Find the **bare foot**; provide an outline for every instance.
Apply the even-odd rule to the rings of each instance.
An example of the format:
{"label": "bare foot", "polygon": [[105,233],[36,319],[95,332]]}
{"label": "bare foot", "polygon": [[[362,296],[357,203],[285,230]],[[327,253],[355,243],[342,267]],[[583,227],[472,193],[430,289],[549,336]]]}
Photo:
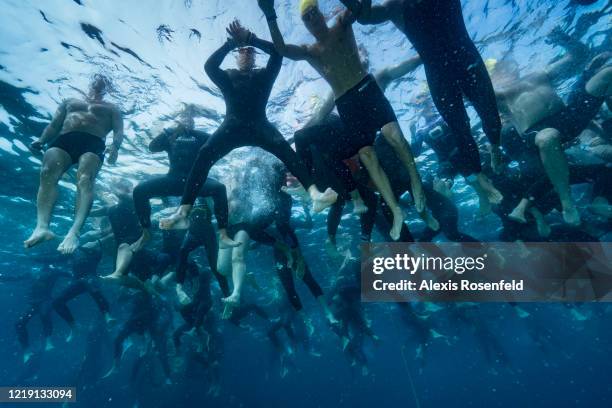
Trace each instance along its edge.
{"label": "bare foot", "polygon": [[579,212],[573,204],[567,204],[563,205],[563,210],[562,212],[564,221],[568,224],[574,226],[576,226],[580,225],[581,221]]}
{"label": "bare foot", "polygon": [[188,229],[190,225],[189,218],[188,216],[182,213],[177,211],[177,212],[169,217],[161,219],[159,223],[160,229],[167,230],[177,229],[179,230]]}
{"label": "bare foot", "polygon": [[516,207],[509,215],[508,213],[508,218],[516,222],[524,224],[528,222],[527,221],[524,213],[524,209],[519,207]]}
{"label": "bare foot", "polygon": [[47,338],[45,342],[45,351],[49,351],[54,349],[55,348],[52,342],[51,343],[51,339]]}
{"label": "bare foot", "polygon": [[183,289],[183,288],[182,284],[177,284],[175,289],[179,303],[183,306],[185,306],[191,303],[192,299],[187,295]]}
{"label": "bare foot", "polygon": [[226,304],[228,304],[234,306],[234,307],[239,305],[240,301],[240,295],[236,293],[233,293],[233,294],[227,297],[222,299],[222,302]]}
{"label": "bare foot", "polygon": [[237,247],[243,244],[232,239],[227,236],[220,235],[220,239],[219,246],[220,249],[227,249]]}
{"label": "bare foot", "polygon": [[481,189],[482,189],[488,200],[492,204],[496,204],[496,205],[501,203],[503,199],[503,195],[496,189],[488,178],[483,173],[479,173],[477,177],[477,182]]}
{"label": "bare foot", "polygon": [[332,188],[328,188],[322,193],[318,193],[314,195],[313,200],[313,211],[317,213],[322,211],[335,203],[337,199],[338,195]]}
{"label": "bare foot", "polygon": [[123,277],[124,276],[120,273],[116,271],[114,271],[114,272],[108,275],[104,276],[101,277],[101,279],[112,281],[118,281],[122,279]]}
{"label": "bare foot", "polygon": [[451,184],[450,182],[436,178],[433,182],[433,188],[435,191],[448,198],[452,198]]}
{"label": "bare foot", "polygon": [[24,365],[26,363],[32,358],[33,354],[31,351],[25,351],[23,355],[23,361]]}
{"label": "bare foot", "polygon": [[55,235],[46,227],[37,227],[26,241],[24,241],[24,248],[30,248],[42,242],[54,239]]}
{"label": "bare foot", "polygon": [[357,215],[363,214],[367,212],[369,210],[368,209],[364,202],[360,197],[359,199],[357,199],[353,200],[353,213]]}
{"label": "bare foot", "polygon": [[73,233],[69,232],[64,239],[60,244],[57,249],[60,253],[65,254],[71,254],[78,248],[79,242],[79,238],[78,234]]}
{"label": "bare foot", "polygon": [[402,211],[398,208],[394,213],[393,221],[393,225],[390,232],[390,235],[393,241],[397,241],[400,237],[400,235],[403,224],[404,219]]}
{"label": "bare foot", "polygon": [[422,219],[422,220],[426,223],[427,227],[434,231],[438,231],[440,229],[440,225],[437,219],[431,214],[427,211],[422,212],[420,215]]}

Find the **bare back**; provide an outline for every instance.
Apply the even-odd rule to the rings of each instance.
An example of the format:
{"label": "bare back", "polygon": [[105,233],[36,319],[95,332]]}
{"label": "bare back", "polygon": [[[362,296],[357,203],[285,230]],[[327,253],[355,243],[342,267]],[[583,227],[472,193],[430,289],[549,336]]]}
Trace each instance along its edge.
{"label": "bare back", "polygon": [[367,75],[367,71],[362,64],[352,26],[343,24],[340,20],[329,30],[329,35],[322,41],[320,41],[308,47],[308,52],[309,56],[308,61],[317,71],[331,86],[336,99],[341,96],[361,81]]}
{"label": "bare back", "polygon": [[113,117],[118,114],[118,110],[116,106],[110,103],[104,102],[91,102],[75,99],[70,99],[64,102],[66,111],[65,117],[61,129],[60,134],[78,131],[87,133],[98,137],[105,140],[106,136],[113,128]]}

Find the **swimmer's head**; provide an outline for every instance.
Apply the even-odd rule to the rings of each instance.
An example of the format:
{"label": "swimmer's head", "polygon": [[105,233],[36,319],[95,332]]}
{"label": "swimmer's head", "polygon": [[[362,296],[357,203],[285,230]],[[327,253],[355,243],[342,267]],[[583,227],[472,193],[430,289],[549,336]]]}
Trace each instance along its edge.
{"label": "swimmer's head", "polygon": [[484,61],[485,65],[486,68],[490,76],[491,75],[494,73],[494,72],[498,63],[498,60],[494,58],[489,58]]}
{"label": "swimmer's head", "polygon": [[117,178],[112,181],[113,187],[113,193],[119,198],[125,197],[127,196],[131,196],[133,189],[133,185],[128,179]]}
{"label": "swimmer's head", "polygon": [[102,98],[106,94],[112,89],[112,83],[110,79],[106,76],[98,73],[93,76],[90,82],[89,87],[89,95],[94,98]]}
{"label": "swimmer's head", "polygon": [[194,120],[196,108],[193,104],[189,104],[185,103],[183,108],[180,112],[178,118],[178,123],[185,128],[189,129],[193,129],[195,126],[195,122]]}
{"label": "swimmer's head", "polygon": [[237,63],[238,67],[242,71],[248,71],[253,69],[255,65],[255,49],[252,47],[243,47],[238,49]]}
{"label": "swimmer's head", "polygon": [[300,5],[300,14],[303,22],[308,30],[311,34],[316,37],[320,34],[327,31],[328,28],[325,17],[319,8],[317,0],[301,0]]}

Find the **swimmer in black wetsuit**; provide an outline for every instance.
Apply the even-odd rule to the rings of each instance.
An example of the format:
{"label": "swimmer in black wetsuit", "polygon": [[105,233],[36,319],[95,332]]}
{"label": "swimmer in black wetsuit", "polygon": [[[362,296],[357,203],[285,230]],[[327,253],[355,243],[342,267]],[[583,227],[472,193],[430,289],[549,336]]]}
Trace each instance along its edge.
{"label": "swimmer in black wetsuit", "polygon": [[[40,137],[29,146],[33,152],[40,152],[46,143],[48,147],[44,154],[40,174],[40,184],[37,197],[37,225],[31,235],[24,243],[25,248],[31,248],[39,243],[56,238],[49,228],[53,208],[58,194],[58,182],[66,171],[75,164],[79,164],[76,175],[77,192],[76,209],[73,224],[57,250],[64,254],[69,254],[75,251],[79,245],[79,235],[91,208],[95,178],[101,167],[105,151],[108,153],[107,162],[111,164],[116,162],[119,148],[123,139],[123,122],[122,115],[118,107],[103,100],[110,84],[109,79],[101,75],[95,75],[91,83],[87,100],[68,99],[60,105],[51,122]],[[105,149],[106,135],[112,131],[114,135],[112,145]]]}
{"label": "swimmer in black wetsuit", "polygon": [[67,305],[69,301],[84,293],[88,293],[96,304],[99,310],[103,315],[107,323],[113,320],[110,315],[110,307],[106,298],[98,286],[96,281],[97,279],[96,270],[102,258],[102,248],[99,242],[85,244],[75,251],[72,261],[72,281],[60,293],[53,301],[53,307],[60,317],[69,324],[71,331],[66,341],[71,341],[75,323],[75,319]]}
{"label": "swimmer in black wetsuit", "polygon": [[[107,216],[110,223],[116,251],[115,272],[102,278],[116,280],[123,284],[133,284],[140,286],[138,280],[143,281],[154,275],[160,275],[171,263],[171,257],[164,252],[149,250],[145,248],[135,251],[142,236],[142,230],[137,217],[132,192],[132,184],[126,180],[119,180],[114,183],[115,193],[118,200],[117,204],[110,207],[95,210],[96,214]],[[130,272],[133,277],[127,277]]]}
{"label": "swimmer in black wetsuit", "polygon": [[206,204],[195,206],[191,213],[189,229],[185,235],[178,251],[178,256],[176,272],[166,275],[165,280],[175,276],[177,284],[176,291],[180,305],[187,305],[192,301],[183,289],[189,267],[196,266],[189,262],[189,254],[199,247],[204,246],[209,266],[213,274],[217,280],[223,296],[226,297],[230,295],[228,282],[226,277],[220,274],[217,270],[217,263],[219,247],[214,229],[211,222],[210,210]]}
{"label": "swimmer in black wetsuit", "polygon": [[[258,38],[252,33],[240,26],[239,22],[234,22],[228,29],[229,38],[222,47],[212,54],[205,65],[205,71],[222,92],[226,103],[226,114],[224,122],[201,148],[187,181],[180,208],[174,215],[159,222],[162,229],[187,228],[188,215],[210,169],[215,163],[234,149],[244,146],[257,146],[273,154],[280,159],[308,191],[313,202],[315,211],[320,211],[334,203],[337,195],[331,188],[322,193],[318,191],[305,167],[280,133],[266,118],[266,106],[275,80],[281,68],[282,58],[276,51],[271,43]],[[221,70],[220,65],[231,50],[241,45],[248,46],[239,49],[238,70]],[[266,68],[254,70],[255,52],[254,46],[270,55]]]}
{"label": "swimmer in black wetsuit", "polygon": [[24,351],[23,359],[25,364],[33,355],[29,348],[30,344],[28,334],[27,325],[32,318],[38,315],[41,322],[44,339],[45,350],[50,350],[54,348],[50,338],[52,333],[52,293],[57,281],[61,278],[69,278],[72,276],[63,269],[59,269],[54,265],[46,265],[39,272],[29,273],[18,275],[0,275],[0,282],[23,281],[32,282],[27,297],[28,308],[19,318],[15,326],[17,334],[18,340]]}
{"label": "swimmer in black wetsuit", "polygon": [[[168,153],[170,167],[167,175],[154,177],[137,185],[134,190],[133,194],[136,211],[144,233],[135,251],[150,239],[150,230],[151,224],[150,217],[151,209],[149,200],[154,197],[162,197],[179,196],[183,193],[188,176],[199,150],[211,138],[208,134],[194,129],[194,107],[187,104],[181,114],[181,120],[177,128],[167,129],[151,141],[148,149],[154,153],[164,151]],[[202,197],[212,197],[222,245],[235,246],[235,242],[228,238],[226,229],[228,219],[227,198],[225,186],[212,178],[207,178],[205,182],[201,187],[197,196]]]}
{"label": "swimmer in black wetsuit", "polygon": [[501,124],[493,88],[483,60],[468,34],[463,18],[460,0],[388,0],[381,5],[372,6],[371,0],[341,0],[357,17],[357,21],[363,24],[379,24],[389,20],[406,35],[422,59],[430,91],[436,108],[450,128],[460,150],[460,155],[465,163],[464,175],[471,184],[485,193],[491,203],[496,204],[502,201],[501,195],[486,176],[482,173],[478,149],[471,133],[470,123],[463,98],[468,98],[481,118],[483,128],[491,145],[491,166],[495,172],[500,171],[501,154],[500,145]]}

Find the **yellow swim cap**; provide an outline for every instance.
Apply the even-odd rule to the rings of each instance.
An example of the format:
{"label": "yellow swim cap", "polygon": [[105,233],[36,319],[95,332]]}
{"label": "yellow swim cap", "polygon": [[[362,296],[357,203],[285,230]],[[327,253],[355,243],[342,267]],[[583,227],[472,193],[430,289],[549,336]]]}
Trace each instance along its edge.
{"label": "yellow swim cap", "polygon": [[488,58],[490,59],[486,59],[484,63],[489,74],[492,74],[495,69],[498,62],[498,60],[494,58]]}
{"label": "yellow swim cap", "polygon": [[300,0],[300,6],[299,4],[300,10],[300,15],[303,16],[309,9],[313,7],[317,7],[318,9],[318,1],[316,0]]}

